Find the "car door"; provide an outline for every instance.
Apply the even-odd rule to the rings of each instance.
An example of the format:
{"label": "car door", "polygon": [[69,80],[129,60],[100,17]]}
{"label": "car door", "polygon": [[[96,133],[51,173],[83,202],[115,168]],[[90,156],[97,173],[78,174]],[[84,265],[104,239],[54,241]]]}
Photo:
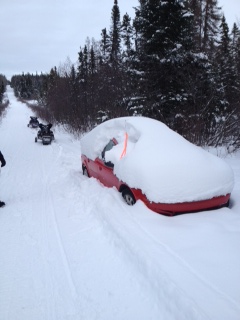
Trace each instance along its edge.
{"label": "car door", "polygon": [[114,185],[117,189],[119,185],[119,180],[114,174],[113,170],[113,166],[109,165],[110,164],[103,161],[103,160],[98,158],[97,161],[99,171],[98,174],[98,178],[104,185],[108,187],[113,187]]}
{"label": "car door", "polygon": [[90,176],[98,179],[99,177],[98,178],[99,172],[99,167],[97,161],[97,159],[94,160],[94,161],[86,157],[85,160],[85,161],[87,168],[88,171]]}

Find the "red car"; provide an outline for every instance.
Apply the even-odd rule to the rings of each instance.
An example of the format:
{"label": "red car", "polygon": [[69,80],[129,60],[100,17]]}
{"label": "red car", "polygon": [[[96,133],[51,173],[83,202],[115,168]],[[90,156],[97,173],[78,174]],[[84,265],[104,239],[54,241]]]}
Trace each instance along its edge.
{"label": "red car", "polygon": [[[102,124],[93,130],[83,138],[82,144],[82,153],[81,157],[83,174],[89,177],[93,177],[99,180],[105,187],[115,187],[122,195],[127,204],[134,205],[137,200],[141,200],[150,209],[158,213],[171,216],[177,214],[218,208],[229,205],[230,192],[223,194],[212,196],[211,190],[209,198],[199,200],[199,199],[188,201],[178,201],[174,202],[170,198],[169,202],[157,201],[148,198],[143,191],[144,187],[137,188],[129,184],[135,184],[129,177],[129,183],[119,177],[121,171],[117,169],[115,173],[114,167],[118,165],[118,162],[122,162],[121,170],[122,169],[127,167],[127,157],[129,151],[129,157],[133,156],[134,152],[137,152],[136,144],[142,135],[141,131],[136,130],[135,125],[138,125],[138,121],[127,118],[120,118],[117,122],[112,120]],[[132,137],[133,145],[132,150],[127,151],[126,159],[126,166],[124,166],[123,159],[117,158],[117,160],[109,160],[106,154],[113,150],[118,148],[122,150],[124,146],[124,138],[119,144],[117,138],[113,137],[109,139],[107,136],[112,133],[118,135],[123,129],[119,124],[120,130],[115,131],[117,127],[116,123],[121,123],[121,119],[125,122],[127,120],[134,123],[134,131],[130,126],[129,133],[129,144]],[[108,141],[101,150],[101,144],[108,139]],[[150,164],[145,163],[144,167],[150,168]],[[157,175],[159,171],[155,168],[153,171]],[[94,149],[94,145],[96,145],[96,153],[92,152]],[[133,171],[132,178],[137,174]],[[106,126],[107,130],[100,130]],[[145,121],[149,124],[149,120],[156,121],[151,119]],[[111,130],[111,122],[113,125],[113,130]],[[153,166],[155,162],[151,162],[151,167]],[[139,172],[140,176],[144,172]],[[153,176],[150,180],[154,180]],[[183,190],[179,190],[177,194]],[[144,118],[139,121],[142,122]],[[119,150],[117,154],[119,155]]]}

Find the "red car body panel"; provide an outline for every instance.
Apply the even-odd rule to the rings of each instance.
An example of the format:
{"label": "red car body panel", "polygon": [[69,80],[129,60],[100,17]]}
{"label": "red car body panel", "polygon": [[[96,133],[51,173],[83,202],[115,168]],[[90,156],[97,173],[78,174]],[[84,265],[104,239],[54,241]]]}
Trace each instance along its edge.
{"label": "red car body panel", "polygon": [[227,206],[228,203],[230,198],[230,194],[224,195],[225,196],[214,197],[210,199],[205,200],[188,202],[178,203],[169,203],[171,204],[163,203],[159,203],[151,202],[140,191],[141,194],[139,199],[143,201],[148,208],[158,213],[171,216],[184,213],[203,211],[220,208],[226,206]]}
{"label": "red car body panel", "polygon": [[126,187],[130,189],[134,196],[136,200],[140,200],[150,209],[155,212],[170,216],[179,214],[215,209],[225,206],[229,203],[230,194],[220,196],[205,200],[188,202],[178,203],[156,203],[148,200],[146,196],[142,192],[140,189],[131,188],[125,183],[120,180],[115,176],[113,172],[113,168],[106,165],[102,159],[96,158],[94,161],[89,159],[84,155],[81,156],[82,161],[82,165],[87,169],[89,176],[98,179],[104,186],[109,187],[116,187],[118,191],[122,192],[122,189]]}

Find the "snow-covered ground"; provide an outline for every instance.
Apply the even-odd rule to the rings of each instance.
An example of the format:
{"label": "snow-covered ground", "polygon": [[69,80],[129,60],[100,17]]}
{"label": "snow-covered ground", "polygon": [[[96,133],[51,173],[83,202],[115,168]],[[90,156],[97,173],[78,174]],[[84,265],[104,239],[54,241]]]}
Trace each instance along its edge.
{"label": "snow-covered ground", "polygon": [[105,188],[93,178],[89,179],[81,174],[80,142],[59,128],[53,130],[57,141],[48,146],[43,146],[40,141],[35,143],[36,130],[27,127],[32,112],[26,105],[17,101],[9,87],[8,96],[10,103],[7,113],[0,123],[0,149],[5,157],[7,164],[1,171],[0,182],[0,200],[6,201],[6,206],[0,209],[0,320],[161,320],[240,320],[240,153],[228,156],[225,160],[231,165],[235,176],[235,184],[232,195],[230,208],[171,217],[166,217],[152,212],[139,201],[132,207],[128,207],[116,190]]}

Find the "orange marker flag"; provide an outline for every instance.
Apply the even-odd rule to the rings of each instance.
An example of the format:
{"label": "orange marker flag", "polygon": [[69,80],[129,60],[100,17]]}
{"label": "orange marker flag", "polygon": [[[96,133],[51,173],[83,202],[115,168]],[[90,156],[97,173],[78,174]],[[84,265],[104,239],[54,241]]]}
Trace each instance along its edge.
{"label": "orange marker flag", "polygon": [[127,131],[125,134],[124,147],[122,153],[120,157],[121,160],[122,158],[122,157],[126,155],[127,144],[128,136]]}

